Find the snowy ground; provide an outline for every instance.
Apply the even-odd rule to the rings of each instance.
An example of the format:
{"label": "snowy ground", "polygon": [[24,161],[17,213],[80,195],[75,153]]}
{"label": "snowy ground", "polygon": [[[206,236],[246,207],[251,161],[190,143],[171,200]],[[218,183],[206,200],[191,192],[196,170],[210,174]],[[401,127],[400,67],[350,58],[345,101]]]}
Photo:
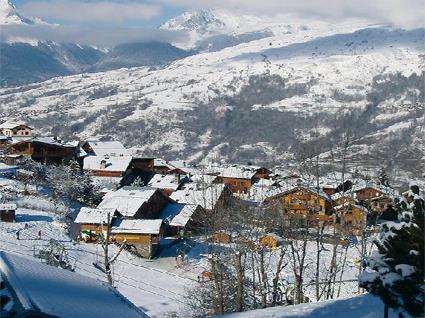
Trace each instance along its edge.
{"label": "snowy ground", "polygon": [[[384,306],[380,299],[369,294],[364,294],[358,296],[347,298],[320,302],[316,303],[304,304],[286,307],[275,307],[247,312],[231,314],[224,316],[230,318],[255,318],[259,317],[264,318],[327,318],[331,317],[356,318],[379,318],[383,317],[383,312]],[[390,312],[389,318],[394,318],[399,317],[397,313],[391,310]]]}
{"label": "snowy ground", "polygon": [[[122,294],[152,317],[163,317],[170,312],[179,312],[183,304],[186,289],[192,286],[196,286],[199,273],[208,268],[207,261],[201,256],[208,253],[206,245],[193,241],[177,242],[172,239],[162,239],[161,244],[162,248],[157,258],[150,260],[139,258],[126,251],[122,253],[113,267],[113,273],[115,285]],[[38,196],[30,195],[22,196],[19,192],[23,185],[19,181],[13,180],[0,179],[0,190],[4,195],[6,188],[10,196],[18,192],[18,209],[16,215],[16,223],[8,223],[0,222],[0,250],[33,257],[41,250],[46,248],[51,238],[57,240],[64,245],[67,251],[70,264],[74,267],[76,272],[99,280],[106,281],[105,273],[93,266],[93,262],[102,262],[102,255],[101,248],[95,244],[80,243],[72,240],[65,226],[52,211],[57,207],[47,197],[40,194]],[[341,284],[340,297],[351,296],[358,292],[356,279],[358,271],[359,252],[357,246],[353,245],[347,251],[346,262],[344,275],[337,277],[348,281]],[[307,283],[313,280],[314,276],[315,256],[315,243],[311,241],[308,245],[309,252],[306,261],[308,270],[305,279]],[[325,249],[322,253],[322,262],[321,267],[325,273],[331,257],[332,245],[324,244]],[[271,250],[266,253],[269,266],[265,269],[273,272],[279,254],[278,250]],[[290,283],[294,281],[292,267],[288,265],[284,271],[283,278]],[[181,251],[185,252],[186,258],[180,266],[176,265],[176,254]],[[306,294],[314,301],[314,283],[306,287]],[[345,249],[339,248],[338,263],[343,262]],[[289,265],[290,254],[288,250],[286,260]],[[111,253],[115,252],[117,247],[111,246]],[[19,241],[16,235],[17,230],[20,230]],[[41,229],[41,239],[38,239],[38,233]]]}

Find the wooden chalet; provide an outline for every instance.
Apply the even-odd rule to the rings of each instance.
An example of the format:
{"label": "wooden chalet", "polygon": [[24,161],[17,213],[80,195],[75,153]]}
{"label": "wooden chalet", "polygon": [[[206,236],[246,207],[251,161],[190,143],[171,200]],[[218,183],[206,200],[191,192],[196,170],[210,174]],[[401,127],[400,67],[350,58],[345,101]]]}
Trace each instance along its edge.
{"label": "wooden chalet", "polygon": [[349,203],[356,204],[356,201],[354,197],[354,194],[349,192],[339,192],[341,193],[336,193],[330,196],[334,206],[337,206],[342,205],[346,203]]}
{"label": "wooden chalet", "polygon": [[271,171],[263,167],[247,166],[235,166],[237,165],[226,168],[220,174],[219,178],[221,182],[227,185],[230,190],[234,193],[247,193],[256,180],[267,178],[270,175]]}
{"label": "wooden chalet", "polygon": [[15,222],[15,215],[17,206],[13,203],[8,203],[4,204],[0,204],[0,221],[7,222]]}
{"label": "wooden chalet", "polygon": [[0,149],[3,149],[7,147],[12,141],[11,137],[1,134],[0,135]]}
{"label": "wooden chalet", "polygon": [[284,240],[283,239],[283,238],[278,235],[274,233],[270,233],[260,238],[259,242],[260,246],[265,247],[272,249],[276,248],[279,246],[283,245]]}
{"label": "wooden chalet", "polygon": [[205,185],[197,183],[188,183],[184,185],[183,189],[173,192],[169,197],[176,202],[186,204],[192,204],[199,205],[207,212],[213,212],[223,208],[227,207],[232,200],[232,194],[226,185],[222,184],[215,184]]}
{"label": "wooden chalet", "polygon": [[124,156],[131,156],[130,152],[125,148],[121,142],[117,141],[107,141],[91,140],[87,140],[80,143],[80,146],[84,151],[87,155],[100,156],[100,157],[105,156],[111,156],[115,157]]}
{"label": "wooden chalet", "polygon": [[332,214],[332,204],[330,198],[325,193],[316,191],[306,187],[301,186],[297,186],[284,192],[265,199],[266,204],[277,204],[277,206],[284,209],[287,213],[309,219],[322,221],[326,220],[327,221]]}
{"label": "wooden chalet", "polygon": [[86,207],[82,207],[73,223],[80,225],[80,238],[86,242],[95,241],[102,230],[105,230],[108,225],[107,223],[108,219],[108,213],[109,213],[111,225],[115,221],[118,215],[115,210],[101,209],[94,209]]}
{"label": "wooden chalet", "polygon": [[155,174],[148,183],[149,187],[161,189],[167,196],[169,196],[174,192],[178,190],[184,183],[188,182],[188,178],[186,176],[182,176],[179,174],[176,175],[172,174]]}
{"label": "wooden chalet", "polygon": [[161,237],[162,237],[164,228],[162,219],[145,219],[131,220],[121,219],[114,223],[111,231],[112,239],[117,242],[122,244],[124,242],[133,249],[133,251],[143,257],[152,258],[158,250]]}
{"label": "wooden chalet", "polygon": [[144,172],[149,173],[153,173],[154,171],[154,158],[149,158],[133,157],[133,159],[131,163],[133,169],[137,169]]}
{"label": "wooden chalet", "polygon": [[347,227],[354,228],[362,228],[366,222],[366,218],[369,211],[363,206],[354,204],[350,202],[345,203],[334,207],[335,211],[335,222]]}
{"label": "wooden chalet", "polygon": [[232,236],[229,234],[223,231],[216,231],[212,236],[212,240],[214,243],[229,244],[232,240]]}
{"label": "wooden chalet", "polygon": [[160,218],[164,220],[164,222],[166,229],[166,235],[177,235],[182,237],[187,233],[197,229],[200,225],[200,218],[203,210],[200,205],[184,204],[170,202],[172,203],[167,204],[163,210],[162,210]]}
{"label": "wooden chalet", "polygon": [[183,175],[187,175],[188,173],[184,169],[176,167],[169,163],[163,159],[159,158],[155,158],[154,161],[154,167],[153,169],[155,173],[160,174],[166,174]]}
{"label": "wooden chalet", "polygon": [[110,156],[112,155],[96,156],[90,155],[85,157],[83,161],[83,171],[87,174],[99,177],[122,177],[131,171],[131,167],[132,157],[126,156]]}
{"label": "wooden chalet", "polygon": [[77,151],[77,147],[74,145],[63,143],[54,138],[45,137],[41,138],[33,138],[17,142],[10,145],[6,148],[7,155],[18,156],[22,155],[31,157],[35,161],[42,162],[47,164],[54,163],[60,163],[64,161],[72,160],[76,158]]}
{"label": "wooden chalet", "polygon": [[97,208],[102,209],[116,210],[124,219],[155,219],[159,218],[161,212],[167,203],[172,201],[158,189],[146,187],[134,187],[126,186],[114,191],[108,192],[104,197],[102,201]]}
{"label": "wooden chalet", "polygon": [[393,204],[393,199],[385,195],[381,196],[370,199],[370,207],[373,211],[378,213],[379,214],[383,213],[387,208],[392,206]]}
{"label": "wooden chalet", "polygon": [[24,123],[22,122],[6,121],[0,125],[0,134],[11,138],[14,137],[31,137],[32,135],[32,131],[33,129]]}

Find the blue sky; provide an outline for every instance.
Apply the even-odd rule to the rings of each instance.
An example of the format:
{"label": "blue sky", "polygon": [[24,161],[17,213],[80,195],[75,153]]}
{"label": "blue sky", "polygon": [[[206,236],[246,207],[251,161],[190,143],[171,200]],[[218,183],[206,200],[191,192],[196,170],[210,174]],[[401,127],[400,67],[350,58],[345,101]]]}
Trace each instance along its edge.
{"label": "blue sky", "polygon": [[[40,4],[47,3],[53,7],[57,8],[60,1],[54,0],[10,0],[17,8],[21,12],[30,16],[40,17],[44,20],[51,23],[57,23],[63,25],[91,25],[96,24],[97,26],[101,25],[127,27],[156,28],[169,19],[182,13],[191,7],[187,5],[171,4],[165,3],[168,1],[144,0],[77,0],[73,1],[63,0],[64,5],[69,2],[91,4],[95,7],[101,3],[105,3],[116,4],[119,12],[119,6],[145,5],[148,7],[155,7],[158,11],[150,17],[142,17],[138,18],[136,14],[133,19],[126,19],[123,21],[112,21],[105,15],[105,21],[90,22],[89,19],[74,21],[71,19],[64,19],[53,17],[42,7],[40,7]],[[65,8],[63,11],[67,11]]]}

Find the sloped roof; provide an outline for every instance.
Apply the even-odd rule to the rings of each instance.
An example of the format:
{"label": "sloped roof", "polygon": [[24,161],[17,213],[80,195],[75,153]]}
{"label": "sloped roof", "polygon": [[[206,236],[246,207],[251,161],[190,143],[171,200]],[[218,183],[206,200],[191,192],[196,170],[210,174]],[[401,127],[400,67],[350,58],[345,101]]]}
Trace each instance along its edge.
{"label": "sloped roof", "polygon": [[131,156],[131,153],[125,148],[121,142],[117,141],[105,141],[91,140],[86,141],[94,152],[96,156],[104,156],[108,155],[113,156],[111,155],[118,156]]}
{"label": "sloped roof", "polygon": [[111,219],[115,211],[111,209],[95,209],[86,207],[82,207],[79,212],[74,222],[78,224],[105,224],[107,221],[108,211],[110,214]]}
{"label": "sloped roof", "polygon": [[171,226],[177,226],[184,227],[188,223],[196,209],[197,209],[198,205],[191,204],[169,203],[163,210],[161,213],[161,218],[167,223]]}
{"label": "sloped roof", "polygon": [[120,233],[139,234],[159,234],[163,220],[161,219],[145,219],[129,220],[123,219],[116,222],[111,229],[111,233],[116,234]]}
{"label": "sloped roof", "polygon": [[149,318],[145,313],[130,302],[116,290],[105,283],[78,274],[67,270],[46,265],[35,260],[0,251],[0,270],[4,278],[14,291],[14,300],[19,302],[25,310],[38,310],[46,314],[63,318],[121,317],[132,318]]}
{"label": "sloped roof", "polygon": [[170,175],[156,174],[155,174],[149,182],[148,185],[149,187],[161,189],[171,189],[175,191],[179,186],[181,183],[181,178],[179,184],[178,179],[175,175],[168,174]]}
{"label": "sloped roof", "polygon": [[212,184],[207,186],[203,186],[194,183],[190,183],[185,185],[185,189],[174,191],[169,197],[179,203],[190,204],[197,204],[206,209],[210,210],[214,209],[225,188],[225,184]]}
{"label": "sloped roof", "polygon": [[220,175],[225,178],[229,178],[248,179],[252,179],[256,173],[257,169],[238,166],[231,166],[226,168],[222,171]]}
{"label": "sloped roof", "polygon": [[[84,158],[83,165],[83,169],[86,170],[106,171],[113,172],[125,172],[129,166],[132,160],[132,157],[126,156],[88,156]],[[102,166],[102,161],[106,162],[103,168]]]}
{"label": "sloped roof", "polygon": [[14,121],[10,120],[5,122],[4,121],[1,125],[0,123],[0,129],[12,129],[19,126],[25,126],[31,129],[33,129],[32,128],[28,126],[25,122],[21,121]]}
{"label": "sloped roof", "polygon": [[327,200],[330,200],[330,197],[324,192],[320,190],[318,191],[315,189],[305,186],[299,185],[295,186],[286,188],[281,188],[283,191],[279,193],[274,194],[273,196],[268,198],[268,199],[272,199],[275,197],[276,197],[290,193],[298,190],[310,192],[322,197],[323,198]]}
{"label": "sloped roof", "polygon": [[0,210],[16,210],[17,206],[16,204],[12,203],[7,203],[5,204],[0,204]]}
{"label": "sloped roof", "polygon": [[395,196],[399,195],[398,191],[389,187],[385,186],[384,186],[373,181],[369,181],[361,180],[361,181],[357,183],[353,186],[352,191],[355,192],[368,188],[372,188],[377,190],[387,195],[391,196]]}
{"label": "sloped roof", "polygon": [[107,193],[100,204],[98,205],[97,209],[111,209],[116,210],[125,217],[130,217],[134,216],[144,203],[148,201],[154,194],[158,190],[153,188],[145,187],[138,188],[128,187],[130,188],[125,187],[116,191],[112,191]]}

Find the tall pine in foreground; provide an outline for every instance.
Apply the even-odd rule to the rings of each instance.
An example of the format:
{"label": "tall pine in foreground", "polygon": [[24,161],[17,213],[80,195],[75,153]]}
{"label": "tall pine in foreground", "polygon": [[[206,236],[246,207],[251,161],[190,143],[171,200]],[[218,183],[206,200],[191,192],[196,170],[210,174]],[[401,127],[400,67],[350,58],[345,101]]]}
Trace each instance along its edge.
{"label": "tall pine in foreground", "polygon": [[424,279],[424,224],[425,202],[417,185],[411,185],[406,197],[396,205],[399,213],[400,222],[387,222],[383,224],[383,231],[379,240],[375,242],[378,248],[370,257],[367,269],[359,276],[359,285],[371,293],[380,297],[385,305],[385,317],[388,317],[388,308],[400,308],[415,317],[423,316],[424,312],[424,294],[425,290]]}

